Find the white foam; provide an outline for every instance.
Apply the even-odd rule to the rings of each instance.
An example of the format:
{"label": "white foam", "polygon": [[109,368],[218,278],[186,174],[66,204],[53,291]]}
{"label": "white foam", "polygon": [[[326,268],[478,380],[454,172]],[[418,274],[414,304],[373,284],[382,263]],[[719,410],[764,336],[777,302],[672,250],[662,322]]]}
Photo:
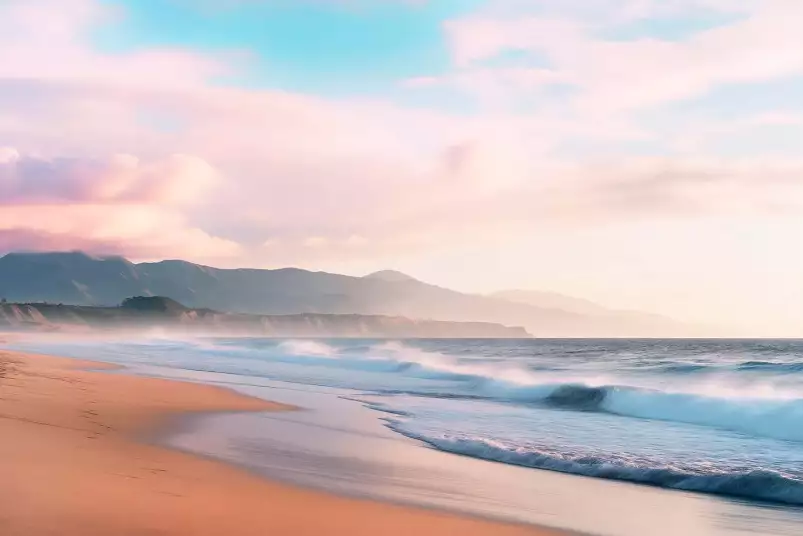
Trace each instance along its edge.
{"label": "white foam", "polygon": [[289,340],[283,342],[278,345],[279,350],[289,355],[298,356],[329,357],[337,357],[337,352],[335,348],[319,341],[305,340]]}
{"label": "white foam", "polygon": [[378,345],[371,348],[371,355],[381,356],[402,364],[418,366],[418,375],[423,377],[448,378],[471,378],[496,380],[525,385],[539,381],[539,377],[524,368],[513,365],[504,365],[484,363],[474,363],[469,360],[461,360],[448,355],[436,352],[429,352],[407,346],[399,342],[391,342]]}
{"label": "white foam", "polygon": [[803,400],[795,399],[742,396],[714,397],[695,394],[650,391],[634,389],[613,388],[602,405],[605,410],[622,415],[692,424],[718,427],[758,436],[803,442]]}
{"label": "white foam", "polygon": [[473,379],[472,394],[494,399],[514,402],[533,403],[544,401],[559,389],[568,386],[604,390],[605,396],[598,409],[625,416],[715,427],[765,437],[803,442],[803,399],[767,384],[756,384],[747,389],[742,386],[729,384],[725,377],[698,385],[690,385],[685,389],[666,387],[662,390],[640,387],[636,382],[618,381],[615,377],[596,375],[589,377],[539,374],[514,366],[504,366],[497,363],[473,363],[435,352],[427,352],[395,342],[373,346],[371,354],[400,363],[416,365],[417,370],[397,369],[404,374],[442,379]]}
{"label": "white foam", "polygon": [[397,422],[391,422],[390,427],[398,432],[429,444],[438,449],[458,454],[510,464],[594,477],[634,482],[662,487],[772,501],[803,506],[803,479],[799,476],[772,470],[742,469],[701,471],[697,469],[666,465],[650,465],[641,460],[616,459],[607,457],[592,457],[581,453],[561,452],[530,446],[509,444],[503,441],[464,435],[435,435],[419,434],[406,429]]}

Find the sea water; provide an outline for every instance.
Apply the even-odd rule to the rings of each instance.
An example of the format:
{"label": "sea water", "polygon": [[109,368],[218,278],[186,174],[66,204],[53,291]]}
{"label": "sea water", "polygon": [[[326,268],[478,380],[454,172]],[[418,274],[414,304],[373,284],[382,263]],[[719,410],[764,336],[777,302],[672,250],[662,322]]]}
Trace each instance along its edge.
{"label": "sea water", "polygon": [[179,339],[155,338],[60,344],[59,352],[120,362],[324,387],[337,390],[340,398],[356,401],[380,415],[387,429],[445,452],[517,466],[793,506],[803,505],[803,340],[421,340],[284,340],[251,338]]}

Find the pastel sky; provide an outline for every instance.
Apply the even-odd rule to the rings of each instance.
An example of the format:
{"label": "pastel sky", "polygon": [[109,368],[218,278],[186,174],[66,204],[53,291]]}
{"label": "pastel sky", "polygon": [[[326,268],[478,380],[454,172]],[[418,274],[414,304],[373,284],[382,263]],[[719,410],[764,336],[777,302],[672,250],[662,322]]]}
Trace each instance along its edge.
{"label": "pastel sky", "polygon": [[140,260],[180,258],[218,266],[302,267],[357,275],[390,267],[438,284],[476,293],[508,288],[553,290],[592,299],[610,306],[665,313],[680,319],[742,327],[746,335],[802,335],[803,328],[803,3],[799,0],[0,0],[0,251],[81,249]]}

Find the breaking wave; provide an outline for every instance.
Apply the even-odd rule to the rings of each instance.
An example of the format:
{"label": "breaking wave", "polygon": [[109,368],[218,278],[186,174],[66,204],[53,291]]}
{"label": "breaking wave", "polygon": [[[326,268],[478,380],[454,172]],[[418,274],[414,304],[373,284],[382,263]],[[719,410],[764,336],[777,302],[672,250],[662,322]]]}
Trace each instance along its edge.
{"label": "breaking wave", "polygon": [[468,362],[441,354],[412,349],[398,343],[389,343],[373,348],[370,354],[385,364],[385,370],[421,377],[462,380],[465,385],[449,393],[415,393],[428,396],[483,398],[519,404],[542,404],[568,410],[589,411],[601,411],[631,417],[676,422],[724,429],[762,437],[803,442],[803,399],[769,389],[754,394],[726,386],[706,386],[707,392],[688,392],[656,389],[627,385],[598,384],[597,377],[586,383],[579,377],[567,382],[520,367]]}
{"label": "breaking wave", "polygon": [[508,347],[489,342],[408,343],[371,341],[237,339],[171,340],[154,333],[150,340],[93,345],[93,355],[78,347],[75,356],[115,356],[125,363],[154,363],[173,368],[217,372],[354,390],[354,396],[387,396],[367,407],[389,414],[386,421],[393,430],[448,452],[517,465],[665,487],[803,505],[803,473],[799,461],[803,455],[803,357],[802,343],[682,342],[517,342]]}
{"label": "breaking wave", "polygon": [[[657,388],[615,383],[616,377],[594,377],[535,371],[515,363],[492,362],[471,358],[459,358],[435,352],[412,348],[395,341],[359,347],[358,351],[334,347],[323,342],[308,340],[291,340],[278,343],[273,352],[273,359],[283,362],[301,360],[311,364],[353,371],[379,372],[426,380],[448,381],[448,391],[404,391],[411,394],[444,398],[481,398],[513,404],[535,404],[576,411],[598,411],[629,417],[683,423],[716,428],[762,437],[803,442],[803,398],[769,388],[752,392],[722,383],[707,384],[695,390],[678,388]],[[779,367],[775,363],[753,361],[739,364],[733,368]]]}
{"label": "breaking wave", "polygon": [[797,398],[712,395],[664,391],[629,386],[569,384],[561,384],[524,386],[502,385],[495,383],[485,391],[495,399],[517,402],[541,403],[565,409],[587,411],[602,411],[624,416],[715,427],[762,437],[803,442],[803,399]]}
{"label": "breaking wave", "polygon": [[766,469],[709,471],[705,472],[698,468],[677,466],[650,466],[639,460],[617,459],[552,451],[535,447],[521,447],[506,445],[502,442],[470,437],[430,436],[415,434],[397,425],[390,425],[393,429],[402,434],[419,440],[443,451],[515,465],[594,477],[618,480],[681,490],[716,494],[797,505],[803,505],[803,481],[800,476]]}
{"label": "breaking wave", "polygon": [[336,349],[329,345],[318,341],[306,340],[290,340],[279,343],[277,349],[287,354],[293,356],[332,357],[336,355]]}
{"label": "breaking wave", "polygon": [[[770,384],[764,386],[732,384],[730,376],[707,376],[707,383],[695,383],[684,380],[665,381],[660,387],[639,384],[633,377],[620,376],[611,371],[597,376],[579,371],[535,369],[531,363],[511,362],[466,356],[459,357],[408,346],[398,342],[368,343],[345,347],[316,340],[286,340],[255,343],[255,346],[229,345],[224,342],[194,349],[218,355],[248,357],[249,361],[260,360],[325,367],[333,371],[341,387],[356,387],[351,383],[359,372],[381,373],[387,380],[385,385],[376,384],[376,392],[396,393],[394,378],[425,380],[412,390],[408,381],[401,392],[425,397],[483,399],[519,405],[540,405],[569,411],[602,412],[634,418],[690,424],[738,432],[752,436],[803,442],[803,394],[793,391],[784,391]],[[713,368],[720,370],[727,367],[736,375],[741,371],[770,370],[777,378],[803,367],[803,363],[755,361],[709,365],[703,375]],[[654,377],[674,377],[670,373],[652,371]],[[688,372],[698,366],[679,363]],[[256,373],[251,366],[247,373]]]}

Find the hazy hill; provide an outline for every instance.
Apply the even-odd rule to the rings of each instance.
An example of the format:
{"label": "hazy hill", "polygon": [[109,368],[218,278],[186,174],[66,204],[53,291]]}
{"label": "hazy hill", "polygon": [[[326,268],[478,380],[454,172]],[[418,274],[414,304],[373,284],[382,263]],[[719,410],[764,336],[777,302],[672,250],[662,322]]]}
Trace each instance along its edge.
{"label": "hazy hill", "polygon": [[418,281],[414,278],[401,272],[393,270],[383,270],[364,276],[365,279],[369,279],[380,280],[388,282],[401,282]]}
{"label": "hazy hill", "polygon": [[586,315],[607,315],[614,311],[591,301],[553,292],[522,290],[505,290],[492,293],[491,297],[519,303],[523,303],[546,308],[558,309],[570,312]]}
{"label": "hazy hill", "polygon": [[595,320],[595,324],[604,330],[614,331],[627,328],[637,334],[644,334],[661,333],[670,327],[687,336],[698,335],[701,328],[696,329],[692,326],[684,326],[665,316],[637,311],[610,309],[588,300],[551,292],[522,290],[508,290],[494,293],[491,297],[517,303],[527,304],[532,306],[558,309],[568,312],[579,314]]}
{"label": "hazy hill", "polygon": [[136,264],[119,257],[94,257],[78,252],[66,253],[13,253],[0,258],[0,297],[19,302],[42,301],[83,305],[114,305],[131,296],[167,296],[189,307],[258,314],[293,314],[306,313],[384,315],[452,321],[477,321],[524,327],[537,336],[553,337],[570,336],[676,336],[689,334],[686,328],[667,319],[648,324],[625,317],[612,318],[549,306],[536,305],[492,297],[466,294],[421,282],[398,272],[384,271],[361,278],[292,268],[273,270],[247,269],[218,269],[176,260]]}
{"label": "hazy hill", "polygon": [[0,303],[0,329],[76,333],[103,331],[134,332],[156,328],[163,332],[183,334],[270,336],[275,337],[351,337],[374,338],[525,338],[530,336],[523,328],[503,326],[491,323],[448,322],[373,315],[337,315],[315,314],[280,315],[252,315],[219,312],[208,309],[190,309],[170,298],[138,296],[126,299],[119,307],[106,307],[37,303]]}

